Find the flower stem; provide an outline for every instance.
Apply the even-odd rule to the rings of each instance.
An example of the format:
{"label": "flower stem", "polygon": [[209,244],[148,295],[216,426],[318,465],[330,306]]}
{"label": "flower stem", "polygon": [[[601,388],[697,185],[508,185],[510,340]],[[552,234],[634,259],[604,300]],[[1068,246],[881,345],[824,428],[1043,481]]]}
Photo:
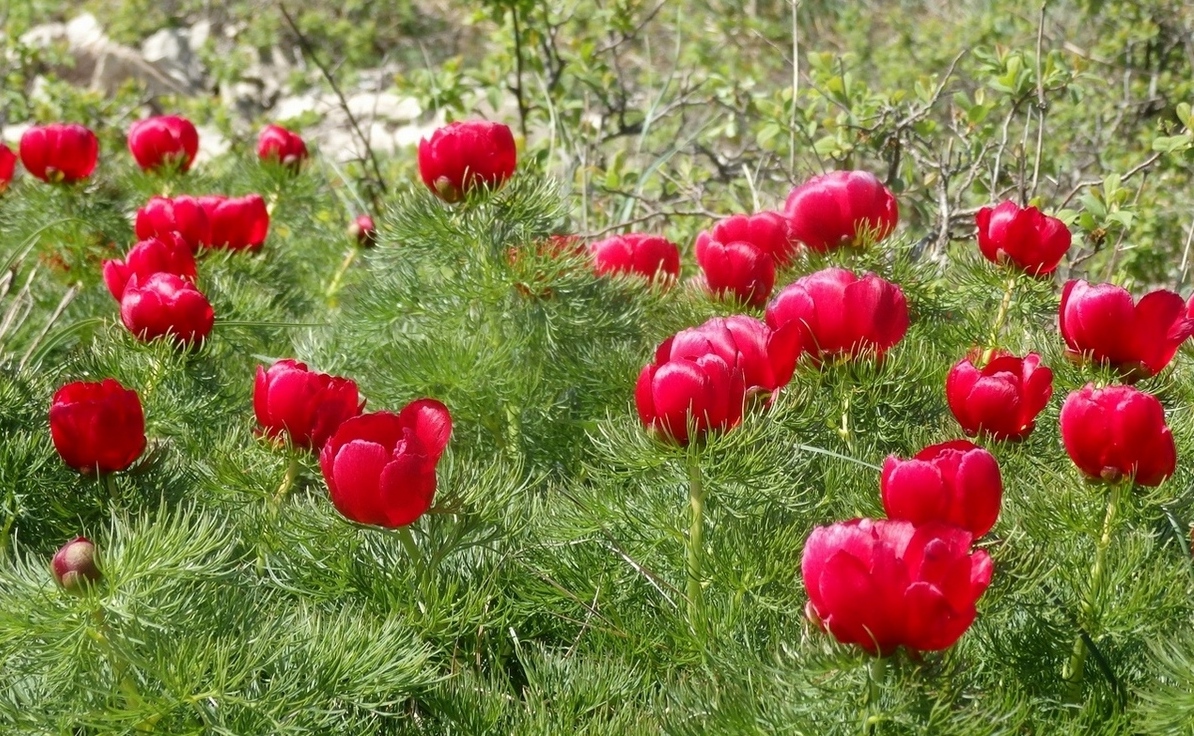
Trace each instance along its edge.
{"label": "flower stem", "polygon": [[864,718],[863,733],[868,736],[876,731],[879,721],[878,707],[883,685],[886,679],[888,667],[888,658],[876,656],[871,659],[868,668],[866,699],[866,708]]}
{"label": "flower stem", "polygon": [[289,493],[298,477],[301,468],[299,458],[295,450],[290,453],[286,471],[282,481],[274,495],[274,500],[275,504],[281,503]]}
{"label": "flower stem", "polygon": [[[1094,636],[1094,625],[1102,603],[1106,560],[1106,555],[1116,523],[1120,514],[1124,497],[1131,487],[1131,481],[1122,481],[1112,485],[1106,510],[1101,535],[1099,539],[1091,572],[1090,586],[1080,608],[1080,625],[1086,629],[1089,635]],[[1067,698],[1072,704],[1081,700],[1083,677],[1087,652],[1086,641],[1080,632],[1075,641],[1071,657],[1062,675],[1067,684]]]}
{"label": "flower stem", "polygon": [[104,473],[104,482],[109,493],[111,501],[118,504],[122,502],[122,495],[116,480],[115,473]]}
{"label": "flower stem", "polygon": [[402,526],[395,530],[396,535],[403,546],[411,562],[421,577],[424,570],[424,562],[422,553],[416,543],[409,526]]}
{"label": "flower stem", "polygon": [[1006,283],[1004,293],[996,317],[992,330],[989,342],[989,348],[984,360],[989,361],[994,351],[999,345],[999,337],[1007,317],[1013,297],[1015,282],[1015,277],[1009,277]]}
{"label": "flower stem", "polygon": [[704,605],[701,578],[703,552],[704,520],[704,490],[702,481],[699,452],[690,449],[687,465],[689,484],[690,525],[687,543],[686,557],[688,613],[690,626],[695,630],[699,628],[702,622]]}
{"label": "flower stem", "polygon": [[352,247],[333,276],[326,292],[326,298],[334,307],[334,298],[340,287],[341,282],[347,271],[355,260],[360,250],[360,247]]}

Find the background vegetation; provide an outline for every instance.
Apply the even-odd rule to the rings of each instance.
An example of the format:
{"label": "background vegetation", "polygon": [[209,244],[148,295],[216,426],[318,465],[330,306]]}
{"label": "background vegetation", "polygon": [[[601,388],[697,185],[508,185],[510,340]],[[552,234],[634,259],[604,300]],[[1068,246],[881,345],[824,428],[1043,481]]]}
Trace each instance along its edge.
{"label": "background vegetation", "polygon": [[[885,456],[958,436],[942,391],[947,367],[988,336],[1007,278],[977,257],[972,214],[998,199],[1033,200],[1072,223],[1076,244],[1059,275],[1189,291],[1194,12],[1185,2],[798,3],[768,2],[531,2],[305,4],[295,18],[342,83],[386,57],[404,64],[396,86],[454,117],[496,114],[524,136],[519,177],[493,199],[449,211],[416,183],[413,153],[341,169],[317,158],[298,178],[258,165],[251,152],[253,126],[231,118],[213,97],[158,102],[222,126],[235,141],[229,154],[173,183],[174,192],[278,195],[270,237],[261,255],[207,253],[199,270],[218,317],[214,338],[194,355],[132,340],[99,278],[99,262],[132,244],[129,215],[162,184],[134,170],[122,139],[144,98],[136,88],[111,97],[52,84],[50,97],[31,101],[24,90],[49,55],[18,46],[21,31],[79,6],[10,0],[5,7],[4,122],[67,119],[91,124],[101,136],[101,172],[86,188],[54,189],[26,177],[0,199],[0,545],[0,722],[11,733],[444,733],[1175,734],[1194,732],[1194,582],[1188,534],[1194,517],[1194,375],[1188,353],[1144,387],[1162,397],[1178,444],[1179,473],[1160,488],[1136,496],[1114,542],[1107,607],[1082,625],[1098,652],[1080,702],[1067,701],[1059,674],[1076,635],[1105,496],[1082,482],[1060,448],[1056,418],[1064,393],[1102,375],[1066,363],[1056,328],[1057,285],[1019,279],[1001,345],[1040,352],[1056,372],[1056,397],[1027,443],[995,446],[1007,487],[1002,518],[987,543],[997,569],[974,628],[948,653],[900,659],[876,704],[864,707],[865,657],[830,641],[806,623],[797,563],[812,526],[880,511],[877,468]],[[630,228],[663,232],[684,247],[690,275],[692,237],[720,215],[779,206],[792,184],[828,168],[869,168],[898,193],[902,223],[896,237],[871,253],[802,259],[782,283],[833,262],[877,271],[903,285],[913,309],[913,330],[883,364],[800,371],[776,404],[707,448],[707,626],[690,629],[682,605],[685,455],[650,442],[632,411],[633,378],[661,338],[731,308],[687,289],[649,290],[637,281],[593,280],[580,264],[535,257],[534,243],[554,231],[594,235]],[[417,523],[418,561],[388,534],[352,527],[334,513],[312,460],[296,493],[274,501],[287,459],[254,436],[250,396],[254,366],[286,356],[357,379],[372,409],[395,409],[424,394],[451,406],[458,428],[440,469],[439,510]],[[145,461],[119,479],[121,497],[61,466],[45,425],[50,396],[65,381],[111,376],[141,392],[152,444]],[[248,49],[297,43],[272,4],[95,2],[88,5],[124,41],[206,14],[239,27]],[[80,532],[98,540],[108,579],[98,598],[70,598],[53,588],[46,561],[62,542]],[[351,246],[343,227],[377,194],[381,243],[331,283]],[[528,298],[514,286],[534,278],[552,286],[553,298]],[[248,52],[223,59],[219,73],[233,79]]]}

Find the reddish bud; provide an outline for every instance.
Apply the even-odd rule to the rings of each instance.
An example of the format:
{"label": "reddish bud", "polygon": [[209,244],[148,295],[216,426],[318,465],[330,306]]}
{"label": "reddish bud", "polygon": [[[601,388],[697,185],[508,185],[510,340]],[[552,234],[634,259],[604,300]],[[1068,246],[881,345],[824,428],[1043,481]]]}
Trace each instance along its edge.
{"label": "reddish bud", "polygon": [[747,242],[722,243],[709,238],[706,233],[702,233],[696,241],[695,250],[697,262],[702,270],[707,288],[713,295],[723,298],[730,296],[745,305],[752,307],[762,307],[771,296],[776,274],[775,264],[771,256]]}
{"label": "reddish bud", "polygon": [[264,127],[259,134],[257,148],[257,155],[261,161],[270,161],[297,170],[308,157],[308,151],[305,143],[299,135],[279,125],[270,124]]}
{"label": "reddish bud", "polygon": [[380,412],[365,414],[344,421],[324,446],[320,454],[320,466],[334,505],[343,516],[358,523],[394,528],[411,524],[431,508],[436,488],[436,465],[448,443],[452,429],[450,413],[442,403],[431,399],[421,399],[406,406],[400,413]]}
{"label": "reddish bud", "polygon": [[140,240],[155,238],[167,239],[172,233],[178,233],[194,253],[209,242],[211,237],[211,226],[206,212],[197,198],[183,195],[172,199],[164,197],[154,196],[136,213],[135,228],[136,237]]}
{"label": "reddish bud", "polygon": [[128,147],[139,167],[146,171],[156,170],[164,166],[174,165],[182,172],[188,171],[197,153],[199,144],[198,133],[192,122],[180,116],[156,116],[135,122],[130,127],[127,139]]}
{"label": "reddish bud", "polygon": [[186,346],[202,341],[210,334],[214,321],[214,312],[207,298],[191,283],[176,275],[167,273],[156,273],[142,280],[134,273],[129,279],[122,295],[120,309],[122,322],[138,339],[147,342],[162,336],[170,336],[176,343]]}
{"label": "reddish bud", "polygon": [[803,345],[817,360],[841,356],[852,357],[871,350],[880,358],[904,337],[910,324],[906,301],[901,288],[869,272],[860,277],[848,270],[832,267],[803,277],[788,286],[773,299],[766,309],[766,321],[774,330],[790,323],[801,325],[808,333]]}
{"label": "reddish bud", "polygon": [[140,457],[146,445],[144,413],[136,390],[127,389],[114,379],[109,378],[99,382],[73,382],[60,387],[53,397],[49,413],[50,432],[56,450],[67,465],[85,474],[118,472],[127,469]]}
{"label": "reddish bud", "polygon": [[1160,402],[1156,397],[1129,386],[1114,385],[1099,389],[1091,383],[1067,396],[1061,411],[1060,425],[1063,444],[1071,459],[1081,472],[1091,478],[1114,482],[1126,477],[1133,477],[1138,486],[1156,486],[1174,473],[1176,465],[1176,448]]}
{"label": "reddish bud", "polygon": [[254,409],[257,420],[268,437],[276,438],[287,433],[295,446],[319,450],[344,421],[361,413],[365,403],[359,397],[357,385],[349,379],[308,370],[305,364],[288,358],[277,362],[268,369],[258,366],[254,390]]}
{"label": "reddish bud", "polygon": [[98,583],[103,577],[98,565],[98,554],[94,543],[85,537],[79,536],[63,545],[52,558],[51,570],[57,584],[68,592],[81,595],[91,586]]}
{"label": "reddish bud", "polygon": [[863,171],[833,171],[813,178],[792,190],[786,202],[785,213],[790,225],[792,237],[814,251],[825,252],[845,245],[860,246],[881,242],[893,232],[898,221],[898,206],[893,194],[871,173]]}
{"label": "reddish bud", "polygon": [[680,255],[678,246],[662,236],[639,233],[632,233],[624,235],[618,235],[594,243],[589,247],[595,262],[595,270],[598,275],[609,275],[618,273],[635,274],[651,279],[672,280],[678,278],[680,271]]}
{"label": "reddish bud", "polygon": [[458,202],[474,189],[483,186],[496,191],[514,174],[517,158],[516,145],[510,128],[503,124],[485,121],[459,121],[435,130],[430,138],[421,140],[417,151],[420,175],[426,186],[442,199],[450,203]]}
{"label": "reddish bud", "polygon": [[195,260],[188,245],[177,232],[172,232],[166,236],[150,238],[137,243],[126,255],[124,260],[107,260],[103,262],[103,278],[110,292],[117,301],[121,300],[128,281],[134,275],[143,281],[155,273],[171,273],[194,283],[197,276]]}
{"label": "reddish bud", "polygon": [[967,435],[974,436],[982,433],[994,439],[1018,441],[1025,438],[1034,430],[1036,416],[1044,409],[1052,394],[1052,371],[1041,364],[1039,355],[1031,353],[1022,358],[999,352],[982,368],[976,367],[969,356],[952,366],[946,380],[946,396],[951,411]]}
{"label": "reddish bud", "polygon": [[348,229],[348,233],[349,237],[356,241],[357,245],[362,248],[367,248],[375,246],[377,241],[377,232],[372,218],[366,214],[361,214],[356,217]]}
{"label": "reddish bud", "polygon": [[93,132],[82,125],[56,123],[48,125],[31,127],[23,135],[20,142],[20,158],[25,169],[32,175],[44,181],[54,183],[63,182],[70,183],[86,179],[94,172],[98,157],[98,140]]}
{"label": "reddish bud", "polygon": [[967,531],[975,538],[981,537],[991,529],[998,517],[1003,489],[999,465],[994,456],[966,440],[956,440],[925,448],[909,461],[890,455],[883,465],[881,480],[881,496],[887,516],[892,519],[908,521],[918,525],[936,522],[955,526]]}
{"label": "reddish bud", "polygon": [[951,647],[976,619],[976,603],[990,584],[994,567],[986,551],[970,551],[972,536],[960,528],[936,524],[916,526],[907,521],[856,519],[814,529],[806,542],[800,568],[815,619],[820,621],[824,629],[842,643],[856,645],[873,655],[886,656],[902,646],[914,651],[935,651]]}
{"label": "reddish bud", "polygon": [[669,338],[660,345],[655,354],[656,365],[682,359],[694,360],[704,355],[716,355],[732,367],[742,372],[745,390],[772,392],[786,385],[790,380],[801,351],[801,330],[789,328],[774,333],[763,321],[744,315],[735,315],[727,318],[713,318],[700,326],[684,330]]}
{"label": "reddish bud", "polygon": [[659,433],[663,438],[680,445],[687,445],[690,441],[703,439],[708,432],[730,430],[742,420],[745,389],[743,373],[716,354],[705,354],[694,359],[684,358],[648,364],[639,375],[635,391],[635,401],[640,420],[644,426]]}
{"label": "reddish bud", "polygon": [[1008,262],[1025,273],[1036,276],[1048,275],[1054,271],[1071,245],[1071,234],[1061,220],[1043,214],[1035,207],[1021,208],[1013,201],[1004,201],[994,208],[984,207],[976,214],[979,248],[985,258],[996,264]]}
{"label": "reddish bud", "polygon": [[1186,304],[1178,294],[1163,289],[1147,293],[1134,306],[1132,296],[1123,288],[1110,284],[1089,284],[1084,280],[1067,281],[1062,293],[1059,314],[1059,328],[1071,356],[1109,365],[1119,371],[1130,382],[1155,375],[1167,366],[1181,345],[1194,331],[1194,322],[1188,318]]}
{"label": "reddish bud", "polygon": [[258,193],[240,197],[228,197],[217,195],[200,197],[197,201],[204,211],[210,224],[210,237],[204,244],[214,248],[221,248],[233,250],[256,250],[261,247],[268,233],[270,216],[264,199]]}

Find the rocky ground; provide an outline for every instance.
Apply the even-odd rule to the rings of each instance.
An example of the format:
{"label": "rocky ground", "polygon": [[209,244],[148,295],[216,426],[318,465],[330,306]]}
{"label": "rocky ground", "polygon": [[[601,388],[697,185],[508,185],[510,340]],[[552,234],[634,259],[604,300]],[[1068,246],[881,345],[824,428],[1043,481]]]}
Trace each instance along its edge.
{"label": "rocky ground", "polygon": [[[21,35],[20,42],[29,48],[61,51],[61,63],[48,64],[32,82],[29,93],[32,97],[44,96],[50,74],[70,83],[110,95],[130,81],[145,86],[147,109],[159,108],[161,97],[176,95],[196,97],[208,96],[230,113],[232,128],[250,130],[257,119],[266,118],[280,123],[301,117],[307,123],[314,117],[316,124],[302,126],[304,138],[333,160],[346,161],[363,157],[363,145],[352,129],[349,116],[355,118],[372,149],[382,155],[413,144],[443,122],[442,114],[424,111],[418,100],[395,93],[392,80],[398,70],[391,65],[353,72],[353,81],[343,88],[344,105],[316,68],[297,50],[276,46],[265,53],[247,50],[238,41],[238,27],[215,28],[209,20],[200,20],[189,27],[162,29],[146,38],[138,48],[116,42],[106,34],[103,24],[93,14],[83,13],[66,22],[42,24]],[[255,58],[233,82],[219,79],[202,59],[249,53]],[[229,144],[219,128],[200,125],[200,160],[222,154]],[[27,122],[0,128],[0,139],[15,143],[28,126]],[[306,82],[302,91],[293,84],[295,79]]]}

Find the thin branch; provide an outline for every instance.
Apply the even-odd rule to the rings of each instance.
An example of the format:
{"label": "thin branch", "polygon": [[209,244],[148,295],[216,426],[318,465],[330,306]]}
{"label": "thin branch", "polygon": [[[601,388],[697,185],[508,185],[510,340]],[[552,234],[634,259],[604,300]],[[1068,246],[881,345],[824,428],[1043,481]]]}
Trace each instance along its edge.
{"label": "thin branch", "polygon": [[[288,26],[294,34],[304,55],[314,63],[337,97],[341,108],[347,117],[354,132],[364,147],[366,159],[370,164],[377,182],[383,192],[388,189],[375,153],[370,143],[370,138],[364,134],[356,118],[351,111],[345,96],[329,70],[319,58],[307,37],[303,34],[281,0],[279,0],[278,7]],[[381,211],[380,202],[371,187],[370,195],[376,212]]]}

